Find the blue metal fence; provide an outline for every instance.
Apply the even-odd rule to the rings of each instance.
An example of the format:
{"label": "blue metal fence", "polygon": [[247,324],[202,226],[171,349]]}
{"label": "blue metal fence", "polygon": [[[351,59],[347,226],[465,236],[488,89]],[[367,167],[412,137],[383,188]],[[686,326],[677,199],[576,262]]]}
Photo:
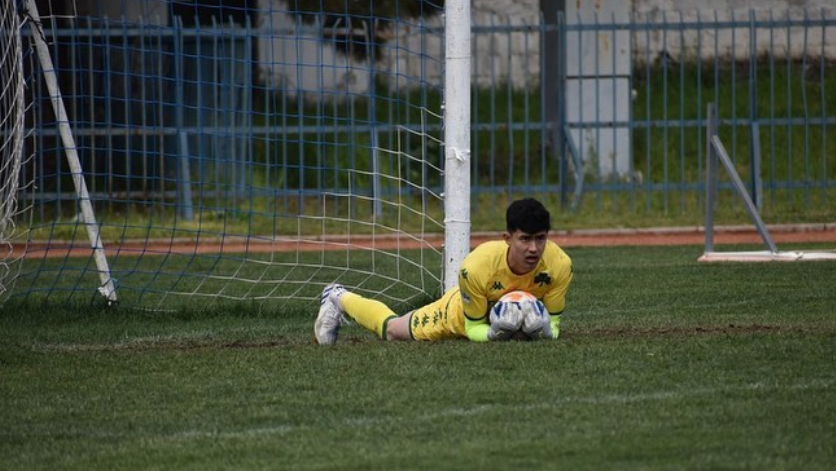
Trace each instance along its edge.
{"label": "blue metal fence", "polygon": [[[636,15],[627,19],[558,17],[554,20],[522,25],[504,17],[473,25],[472,158],[474,211],[499,194],[525,193],[560,199],[568,209],[619,212],[625,209],[661,214],[699,212],[703,189],[705,106],[715,102],[720,114],[720,134],[760,206],[793,201],[806,211],[830,213],[836,185],[836,51],[836,13],[826,10],[787,13],[755,12],[727,17],[716,12],[692,19],[679,14]],[[375,148],[420,147],[430,166],[443,167],[441,150],[418,134],[442,135],[440,119],[424,122],[422,110],[441,110],[440,86],[443,68],[443,35],[439,26],[416,19],[417,41],[393,47],[400,37],[369,41],[368,20],[341,26],[343,48],[362,48],[380,60],[367,61],[337,52],[334,24],[296,24],[290,32],[254,14],[245,24],[199,23],[186,28],[176,16],[163,25],[101,19],[76,19],[67,27],[48,30],[93,198],[103,207],[142,201],[190,218],[194,199],[223,210],[268,188],[276,210],[293,212],[306,196],[352,187],[355,193],[385,191],[359,173],[346,180],[336,173],[341,168],[373,169],[379,160]],[[47,94],[33,81],[35,135],[37,184],[26,197],[48,203],[37,206],[43,220],[67,215],[74,199],[46,107]],[[413,161],[405,171],[423,173],[421,181],[430,191],[440,192],[442,182]],[[264,60],[267,49],[282,60]],[[292,37],[292,42],[277,46],[276,39]],[[313,47],[302,51],[300,35]],[[421,131],[404,137],[398,129]]]}

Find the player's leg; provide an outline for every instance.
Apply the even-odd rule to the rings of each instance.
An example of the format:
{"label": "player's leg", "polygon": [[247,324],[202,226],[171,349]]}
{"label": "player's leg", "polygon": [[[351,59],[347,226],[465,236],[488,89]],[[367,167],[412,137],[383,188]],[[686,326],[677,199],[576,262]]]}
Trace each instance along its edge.
{"label": "player's leg", "polygon": [[458,289],[452,290],[436,301],[403,316],[398,316],[384,303],[347,291],[340,285],[330,285],[323,291],[320,313],[315,324],[315,335],[320,344],[335,344],[339,329],[346,321],[344,316],[351,318],[364,328],[374,333],[377,337],[387,341],[404,340],[438,340],[463,336],[464,329],[461,315],[448,315],[448,311],[455,311],[454,306],[459,306],[461,302],[452,302],[458,299]]}
{"label": "player's leg", "polygon": [[464,326],[464,317],[462,313],[460,292],[457,287],[450,290],[437,300],[413,311],[406,321],[407,334],[414,340],[423,341],[434,341],[466,337]]}
{"label": "player's leg", "polygon": [[389,319],[385,326],[386,340],[388,341],[409,340],[413,340],[410,328],[410,323],[413,313],[411,312],[404,315],[394,318]]}
{"label": "player's leg", "polygon": [[337,339],[340,327],[347,322],[339,302],[340,298],[346,291],[342,285],[336,284],[332,284],[325,287],[320,298],[320,308],[314,326],[314,333],[316,341],[322,345],[333,345]]}
{"label": "player's leg", "polygon": [[347,322],[346,316],[354,320],[361,326],[375,334],[379,338],[386,340],[410,340],[409,323],[409,314],[399,317],[387,306],[382,302],[370,299],[347,291],[342,285],[336,284],[326,286],[321,297],[321,307],[314,326],[314,331],[317,342],[324,345],[332,345],[336,342],[340,327]]}
{"label": "player's leg", "polygon": [[379,338],[388,340],[387,329],[387,324],[398,319],[398,317],[388,306],[381,302],[376,300],[366,298],[360,295],[346,291],[339,298],[339,304],[348,317],[355,321],[361,326],[373,333]]}

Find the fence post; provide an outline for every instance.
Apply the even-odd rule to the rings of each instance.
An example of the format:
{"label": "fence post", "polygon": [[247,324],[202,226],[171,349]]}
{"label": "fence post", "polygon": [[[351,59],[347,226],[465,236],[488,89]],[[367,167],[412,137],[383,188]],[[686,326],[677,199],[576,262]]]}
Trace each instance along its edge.
{"label": "fence post", "polygon": [[707,160],[706,165],[706,206],[705,225],[704,229],[705,235],[705,245],[704,252],[707,253],[713,252],[714,242],[714,210],[716,206],[717,192],[717,161],[716,152],[712,143],[712,137],[717,133],[716,110],[714,103],[708,103],[706,115],[706,156]]}
{"label": "fence post", "polygon": [[548,150],[560,164],[559,173],[560,178],[559,185],[561,196],[561,207],[566,203],[567,186],[564,178],[566,165],[565,158],[561,159],[563,146],[561,137],[563,126],[562,115],[561,111],[564,105],[562,93],[564,83],[561,74],[561,63],[566,56],[562,52],[563,43],[561,39],[561,21],[565,12],[565,0],[540,0],[541,26],[541,38],[540,45],[541,51],[543,112],[545,143]]}

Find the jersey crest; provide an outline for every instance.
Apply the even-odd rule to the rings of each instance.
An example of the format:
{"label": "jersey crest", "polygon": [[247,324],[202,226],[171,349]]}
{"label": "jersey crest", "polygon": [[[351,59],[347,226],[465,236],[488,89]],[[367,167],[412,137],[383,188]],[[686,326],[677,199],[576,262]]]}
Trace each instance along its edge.
{"label": "jersey crest", "polygon": [[546,272],[542,272],[538,274],[537,274],[533,280],[535,284],[536,283],[540,286],[550,285],[552,283],[552,279],[548,273]]}

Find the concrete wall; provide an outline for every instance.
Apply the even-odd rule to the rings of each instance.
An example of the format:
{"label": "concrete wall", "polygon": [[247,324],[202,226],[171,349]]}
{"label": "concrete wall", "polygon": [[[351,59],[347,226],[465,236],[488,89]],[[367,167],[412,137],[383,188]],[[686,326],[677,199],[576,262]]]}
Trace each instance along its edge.
{"label": "concrete wall", "polygon": [[[750,30],[746,27],[713,30],[710,25],[715,22],[794,18],[836,18],[836,0],[701,0],[697,11],[692,0],[619,0],[629,4],[635,22],[703,22],[706,28],[701,34],[702,49],[697,53],[698,34],[694,31],[685,31],[683,35],[664,34],[660,31],[635,36],[630,51],[621,51],[632,55],[633,65],[646,59],[653,60],[666,53],[678,60],[721,57],[745,59],[750,52]],[[474,34],[472,38],[474,85],[510,84],[515,88],[539,86],[541,62],[541,39],[537,27],[540,23],[540,0],[472,0],[472,22],[474,26],[502,26],[510,29],[502,34]],[[283,5],[277,0],[261,0],[262,7],[275,13],[262,17],[261,27],[285,31],[284,36],[260,41],[261,59],[266,77],[273,83],[292,92],[299,89],[349,90],[353,93],[366,93],[369,81],[369,64],[348,59],[326,44],[318,42],[314,32],[295,31],[294,20],[279,11]],[[425,81],[441,86],[444,53],[442,35],[425,34],[417,25],[400,24],[391,38],[413,53],[383,53],[383,60],[374,66],[385,75],[418,78],[409,82],[394,81],[392,87],[415,86]],[[831,29],[825,37],[820,29],[805,33],[803,27],[770,31],[757,29],[754,37],[757,54],[772,53],[779,57],[808,55],[815,58],[823,52],[827,57],[836,58],[836,33]],[[598,12],[597,20],[602,23],[614,20],[609,1],[566,0],[567,21],[595,21],[595,16],[589,11]],[[625,49],[625,39],[603,33],[598,36],[602,45],[611,40],[610,48]],[[441,17],[426,19],[425,27],[441,27]],[[593,41],[585,40],[585,48],[589,48]],[[597,52],[605,55],[609,49]],[[625,20],[615,17],[616,23]]]}
{"label": "concrete wall", "polygon": [[[649,22],[700,22],[708,29],[703,32],[702,40],[704,47],[697,52],[697,31],[687,31],[680,37],[668,37],[666,43],[661,33],[652,34],[647,38],[642,38],[635,44],[634,56],[638,60],[648,57],[653,58],[665,53],[679,60],[693,60],[697,58],[745,59],[752,51],[756,55],[772,54],[776,57],[788,57],[799,58],[803,56],[836,58],[836,29],[831,27],[825,36],[821,27],[816,27],[806,30],[800,27],[768,30],[763,28],[752,29],[747,26],[749,22],[775,20],[836,19],[836,0],[770,0],[754,1],[732,0],[701,0],[701,10],[695,10],[687,0],[633,0],[636,21]],[[716,22],[737,22],[741,26],[714,30],[710,26]],[[750,48],[750,42],[754,43],[754,52]]]}
{"label": "concrete wall", "polygon": [[317,27],[301,24],[292,16],[284,12],[286,8],[283,3],[277,0],[261,0],[259,5],[262,10],[269,13],[260,15],[258,28],[263,32],[259,35],[258,46],[259,60],[262,65],[262,77],[268,85],[285,90],[289,96],[300,95],[307,99],[318,100],[317,95],[324,93],[330,96],[335,93],[345,96],[346,92],[357,94],[366,93],[369,88],[369,68],[368,63],[352,60],[321,39]]}
{"label": "concrete wall", "polygon": [[[700,0],[696,9],[694,0],[624,0],[631,4],[634,22],[704,22],[709,29],[703,33],[701,58],[714,58],[716,49],[721,57],[746,58],[749,52],[750,32],[748,28],[712,31],[709,24],[716,22],[785,19],[821,18],[836,19],[836,0]],[[473,70],[476,85],[484,85],[492,79],[508,80],[518,85],[539,78],[540,51],[539,34],[513,33],[486,41],[477,42],[474,46],[474,62],[491,63],[491,76],[478,69]],[[754,39],[757,54],[773,53],[781,57],[800,57],[803,53],[816,58],[823,50],[825,56],[836,59],[836,32],[832,29],[825,38],[820,29],[805,37],[803,28],[774,30],[770,35],[765,29],[757,30]],[[539,0],[473,0],[473,21],[475,25],[539,25]],[[679,59],[695,59],[698,39],[696,33],[686,31],[682,38],[657,32],[634,39],[632,54],[635,61],[641,62],[645,58],[653,59],[665,53]],[[611,1],[566,0],[566,18],[569,23],[573,20],[596,21],[591,11],[597,12],[597,20],[602,23],[625,20],[612,15]]]}

